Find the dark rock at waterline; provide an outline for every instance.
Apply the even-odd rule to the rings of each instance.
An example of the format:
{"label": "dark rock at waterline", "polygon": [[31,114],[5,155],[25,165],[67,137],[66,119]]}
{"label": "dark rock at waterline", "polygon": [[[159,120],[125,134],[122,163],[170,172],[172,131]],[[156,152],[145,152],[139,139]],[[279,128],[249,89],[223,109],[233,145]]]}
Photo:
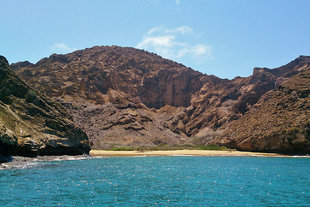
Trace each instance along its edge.
{"label": "dark rock at waterline", "polygon": [[13,159],[11,156],[0,155],[0,163],[11,162]]}
{"label": "dark rock at waterline", "polygon": [[0,163],[0,170],[9,169],[22,169],[29,168],[44,164],[44,163],[41,162],[63,161],[70,160],[76,160],[91,159],[91,156],[87,155],[88,154],[84,154],[82,155],[77,155],[73,156],[71,155],[51,156],[52,155],[46,156],[38,156],[34,158],[30,157],[16,156],[11,157],[7,157],[3,158],[8,162],[1,163],[3,164]]}
{"label": "dark rock at waterline", "polygon": [[6,157],[13,155],[27,156],[48,155],[64,155],[68,154],[73,155],[88,153],[90,149],[87,136],[80,128],[76,127],[67,111],[61,104],[54,101],[30,87],[15,74],[10,68],[6,59],[0,55],[0,153],[2,156],[2,161],[9,161]]}

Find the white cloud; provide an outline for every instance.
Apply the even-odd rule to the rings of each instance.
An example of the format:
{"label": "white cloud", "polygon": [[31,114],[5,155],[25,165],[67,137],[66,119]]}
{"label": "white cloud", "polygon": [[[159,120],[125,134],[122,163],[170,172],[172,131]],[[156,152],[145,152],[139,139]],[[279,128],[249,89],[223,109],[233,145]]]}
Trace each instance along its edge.
{"label": "white cloud", "polygon": [[193,31],[191,27],[187,26],[182,26],[175,28],[169,29],[162,26],[158,26],[160,27],[155,27],[151,29],[147,32],[147,35],[149,35],[153,34],[157,32],[157,33],[166,34],[180,34],[184,35],[188,34],[193,33]]}
{"label": "white cloud", "polygon": [[176,5],[179,5],[180,4],[180,0],[176,0]]}
{"label": "white cloud", "polygon": [[161,30],[161,27],[155,27],[151,29],[147,32],[147,35],[151,35],[151,34]]}
{"label": "white cloud", "polygon": [[167,35],[163,36],[152,36],[144,38],[137,46],[139,48],[150,47],[168,47],[166,48],[172,47],[174,43],[173,41],[175,38],[174,36],[170,35]]}
{"label": "white cloud", "polygon": [[191,28],[187,26],[182,26],[177,28],[176,27],[175,31],[181,33],[183,35],[191,33],[193,33],[193,32],[192,28]]}
{"label": "white cloud", "polygon": [[196,55],[202,55],[208,53],[210,54],[211,52],[211,47],[205,46],[207,45],[197,44],[199,45],[194,45],[196,46],[192,47],[192,53]]}
{"label": "white cloud", "polygon": [[76,50],[75,48],[71,48],[66,45],[67,44],[61,43],[56,43],[51,46],[51,51],[54,53],[67,53],[72,52]]}
{"label": "white cloud", "polygon": [[185,40],[189,38],[192,40],[195,35],[193,29],[188,26],[182,26],[175,28],[168,28],[161,26],[155,27],[149,30],[140,42],[135,46],[138,48],[147,50],[152,51],[166,58],[173,59],[179,59],[185,57],[204,59],[210,58],[212,54],[212,47],[208,45],[200,43],[198,44],[188,43],[191,41]]}

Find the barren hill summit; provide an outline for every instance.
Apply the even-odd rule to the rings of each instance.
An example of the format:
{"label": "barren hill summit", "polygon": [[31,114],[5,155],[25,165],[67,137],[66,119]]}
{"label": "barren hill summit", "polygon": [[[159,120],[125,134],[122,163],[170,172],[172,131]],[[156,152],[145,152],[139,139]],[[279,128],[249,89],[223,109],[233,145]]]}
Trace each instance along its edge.
{"label": "barren hill summit", "polygon": [[11,65],[18,70],[18,74],[33,86],[51,96],[61,98],[65,100],[82,99],[90,101],[100,104],[109,102],[115,102],[106,95],[111,90],[126,94],[127,98],[136,103],[143,103],[149,107],[160,108],[166,104],[174,106],[190,106],[190,96],[198,91],[201,87],[204,81],[205,76],[199,72],[193,70],[170,60],[162,58],[155,54],[132,48],[114,46],[110,47],[105,46],[101,47],[97,46],[88,49],[76,51],[66,55],[59,55],[55,54],[41,60],[35,64],[31,64],[24,62]]}
{"label": "barren hill summit", "polygon": [[[307,105],[309,85],[305,83],[295,89],[297,95],[302,93],[306,106],[298,111],[293,106],[289,109],[296,115],[294,119],[301,121],[294,125],[303,136],[302,140],[298,134],[299,148],[286,146],[293,146],[295,138],[291,138],[289,143],[282,139],[275,139],[276,135],[269,136],[274,125],[270,124],[260,129],[270,137],[268,143],[264,145],[251,144],[258,140],[262,140],[258,134],[251,136],[246,148],[240,147],[241,140],[247,133],[251,134],[252,128],[245,124],[239,124],[250,117],[256,116],[255,120],[259,122],[261,116],[253,115],[263,103],[274,100],[288,102],[293,105],[299,103],[300,99],[286,99],[291,95],[283,94],[284,99],[277,98],[280,92],[290,90],[287,85],[293,86],[301,81],[310,82],[305,74],[309,71],[310,60],[309,56],[301,56],[288,64],[275,69],[261,68],[254,68],[253,75],[246,77],[237,77],[232,80],[223,79],[210,75],[206,75],[178,63],[162,58],[155,54],[133,48],[113,46],[98,46],[64,55],[52,55],[34,64],[27,62],[20,62],[12,65],[18,75],[35,88],[50,96],[58,99],[70,110],[75,122],[88,134],[93,148],[101,149],[116,146],[147,146],[192,144],[201,145],[213,143],[221,144],[240,149],[263,151],[308,152],[308,148],[302,148],[308,144],[309,134],[303,131],[309,118],[297,118],[297,116],[307,117],[308,110]],[[233,133],[229,130],[239,131],[235,128],[240,128],[240,133]],[[286,124],[290,121],[282,119]],[[269,113],[275,113],[273,108]],[[277,140],[277,146],[272,140]],[[269,117],[268,112],[263,112]]]}

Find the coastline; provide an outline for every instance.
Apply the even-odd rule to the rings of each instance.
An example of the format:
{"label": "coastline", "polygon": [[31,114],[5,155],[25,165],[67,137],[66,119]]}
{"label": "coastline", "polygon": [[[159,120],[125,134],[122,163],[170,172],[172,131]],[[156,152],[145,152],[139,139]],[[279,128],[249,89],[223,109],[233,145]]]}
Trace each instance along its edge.
{"label": "coastline", "polygon": [[250,152],[246,151],[218,150],[173,150],[145,151],[118,151],[98,150],[90,150],[89,155],[93,157],[100,156],[228,156],[245,157],[249,156],[249,157],[253,156],[258,157],[289,157],[289,155],[286,155],[274,153]]}
{"label": "coastline", "polygon": [[35,166],[40,165],[41,162],[60,161],[75,160],[88,159],[104,157],[127,157],[160,156],[198,156],[231,157],[275,157],[298,158],[310,158],[310,155],[289,155],[274,153],[252,152],[245,151],[225,150],[193,150],[188,149],[184,150],[156,150],[134,151],[122,151],[100,150],[91,150],[87,156],[87,154],[81,155],[72,156],[68,155],[54,156],[38,156],[33,158],[29,157],[13,156],[11,162],[0,163],[0,170],[15,169],[23,169]]}
{"label": "coastline", "polygon": [[58,161],[77,160],[88,159],[92,158],[88,155],[73,155],[75,156],[68,155],[52,156],[54,155],[50,156],[45,156],[29,157],[15,156],[11,157],[11,161],[9,162],[0,163],[0,170],[13,169],[22,169],[30,167],[35,166],[42,162]]}

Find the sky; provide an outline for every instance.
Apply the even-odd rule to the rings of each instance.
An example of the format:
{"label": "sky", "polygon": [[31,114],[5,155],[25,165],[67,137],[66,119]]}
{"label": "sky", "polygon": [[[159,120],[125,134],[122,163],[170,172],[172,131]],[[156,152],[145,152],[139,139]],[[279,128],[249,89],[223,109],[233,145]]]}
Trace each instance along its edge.
{"label": "sky", "polygon": [[87,48],[98,45],[114,45],[144,49],[180,63],[206,74],[232,79],[236,76],[248,76],[252,74],[254,67],[263,67],[274,68],[286,64],[301,55],[310,55],[310,0],[304,0],[147,0],[33,0],[29,1],[19,0],[0,0],[0,17],[1,21],[0,32],[0,54],[6,57],[10,63],[27,60],[34,63],[54,53],[65,54],[75,50]]}

